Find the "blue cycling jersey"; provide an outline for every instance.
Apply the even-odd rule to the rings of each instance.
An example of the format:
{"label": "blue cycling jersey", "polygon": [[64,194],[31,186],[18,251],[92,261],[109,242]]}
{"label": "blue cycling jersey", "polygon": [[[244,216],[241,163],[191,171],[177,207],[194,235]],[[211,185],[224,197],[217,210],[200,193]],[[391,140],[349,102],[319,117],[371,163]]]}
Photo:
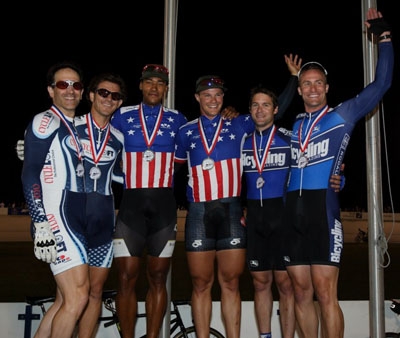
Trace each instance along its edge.
{"label": "blue cycling jersey", "polygon": [[[379,58],[376,70],[376,79],[363,89],[357,96],[342,103],[335,108],[325,107],[320,110],[310,113],[303,113],[297,116],[294,125],[291,140],[291,169],[288,191],[300,190],[331,189],[329,181],[332,174],[339,174],[344,157],[355,123],[372,111],[389,88],[392,81],[392,72],[394,60],[392,43],[379,43]],[[305,143],[306,136],[310,136],[305,150],[301,148]]]}
{"label": "blue cycling jersey", "polygon": [[[246,179],[247,199],[252,199],[257,200],[281,197],[284,197],[289,172],[290,160],[290,132],[282,128],[278,129],[274,124],[273,126],[261,132],[256,131],[246,138],[243,146],[242,155],[242,159],[244,175]],[[268,147],[268,141],[271,136],[269,148]],[[257,165],[257,157],[259,166]],[[263,157],[265,158],[263,163]]]}

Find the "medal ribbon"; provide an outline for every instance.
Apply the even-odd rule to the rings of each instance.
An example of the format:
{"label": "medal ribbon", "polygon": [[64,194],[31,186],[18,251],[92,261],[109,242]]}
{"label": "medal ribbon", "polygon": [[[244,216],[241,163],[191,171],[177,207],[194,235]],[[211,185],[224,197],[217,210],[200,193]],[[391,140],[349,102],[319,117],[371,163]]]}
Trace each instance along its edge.
{"label": "medal ribbon", "polygon": [[318,115],[312,124],[310,128],[306,134],[305,141],[303,144],[302,139],[302,132],[304,121],[305,118],[304,117],[301,123],[299,132],[298,137],[300,148],[301,152],[304,154],[309,142],[314,126],[318,123],[321,118],[325,115],[328,110],[328,104]]}
{"label": "medal ribbon", "polygon": [[102,142],[100,139],[100,146],[96,147],[95,143],[97,143],[94,138],[94,132],[96,127],[101,130],[93,119],[92,115],[89,113],[90,114],[86,114],[86,121],[88,128],[89,137],[92,154],[94,163],[97,165],[102,155],[105,150],[108,140],[110,136],[110,126],[108,122],[107,125],[105,129],[103,130],[106,130],[106,135]]}
{"label": "medal ribbon", "polygon": [[222,129],[222,118],[220,117],[217,128],[211,143],[211,145],[209,148],[202,122],[201,117],[198,120],[198,125],[201,137],[201,140],[206,153],[209,158],[212,151],[213,151],[217,143],[220,134]]}
{"label": "medal ribbon", "polygon": [[[270,147],[272,143],[273,138],[276,132],[276,126],[274,125],[271,129],[269,135],[266,145],[261,157],[261,163],[260,161],[260,157],[258,153],[256,142],[256,132],[253,132],[253,155],[255,159],[258,172],[261,176],[261,174],[265,165],[269,150]],[[260,141],[260,147],[261,145],[261,139]]]}
{"label": "medal ribbon", "polygon": [[81,162],[83,155],[83,148],[76,130],[75,127],[73,130],[70,126],[69,122],[65,116],[57,107],[53,105],[50,109],[56,115],[61,119],[69,131],[69,132],[73,139],[75,146],[77,150],[78,158]]}
{"label": "medal ribbon", "polygon": [[144,116],[142,104],[140,104],[139,109],[139,113],[141,126],[144,134],[145,142],[149,150],[150,147],[153,143],[160,127],[163,114],[164,112],[163,107],[161,104],[160,108],[155,125],[155,126],[150,136],[149,136],[148,132],[148,128],[147,128],[145,116]]}

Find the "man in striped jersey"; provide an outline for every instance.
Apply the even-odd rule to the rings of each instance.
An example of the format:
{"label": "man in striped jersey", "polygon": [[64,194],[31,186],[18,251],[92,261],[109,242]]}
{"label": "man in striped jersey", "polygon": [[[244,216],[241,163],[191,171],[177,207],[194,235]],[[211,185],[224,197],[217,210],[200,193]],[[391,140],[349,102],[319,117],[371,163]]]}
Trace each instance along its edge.
{"label": "man in striped jersey", "polygon": [[123,169],[125,176],[124,189],[117,219],[114,240],[114,257],[118,273],[118,289],[116,304],[122,332],[124,337],[134,337],[137,307],[137,299],[135,289],[140,267],[140,259],[146,248],[147,260],[147,274],[149,287],[146,299],[147,327],[147,337],[154,338],[158,337],[167,304],[167,294],[166,283],[176,239],[177,209],[173,189],[173,165],[175,146],[175,137],[180,126],[187,122],[186,117],[178,111],[165,107],[162,103],[168,91],[169,73],[167,68],[161,65],[148,64],[143,69],[139,87],[144,98],[140,104],[121,108],[114,113],[112,125],[124,134],[124,144]]}
{"label": "man in striped jersey", "polygon": [[254,129],[254,125],[249,115],[241,115],[233,119],[224,119],[221,115],[225,90],[224,81],[218,76],[209,75],[201,77],[197,80],[195,98],[199,103],[201,116],[180,128],[177,138],[176,164],[188,162],[189,179],[187,187],[187,197],[189,204],[185,230],[185,239],[188,262],[193,285],[192,300],[193,317],[196,328],[197,337],[209,337],[211,306],[211,290],[214,279],[214,261],[218,261],[218,278],[221,290],[222,315],[224,320],[227,336],[231,338],[240,337],[241,299],[239,289],[239,279],[244,269],[245,263],[246,241],[245,229],[240,222],[242,211],[240,198],[241,190],[241,146],[243,137]]}

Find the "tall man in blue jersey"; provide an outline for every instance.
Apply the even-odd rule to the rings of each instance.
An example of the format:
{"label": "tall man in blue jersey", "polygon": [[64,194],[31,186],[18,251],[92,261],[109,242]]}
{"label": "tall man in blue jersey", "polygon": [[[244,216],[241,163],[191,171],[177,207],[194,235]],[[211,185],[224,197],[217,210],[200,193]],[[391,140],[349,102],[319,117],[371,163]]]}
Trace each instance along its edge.
{"label": "tall man in blue jersey", "polygon": [[344,102],[333,108],[328,106],[327,97],[329,87],[327,80],[327,72],[321,64],[314,62],[305,63],[299,73],[298,92],[304,101],[305,113],[298,115],[294,124],[291,140],[291,174],[288,186],[286,212],[288,230],[291,234],[288,238],[285,257],[287,268],[295,289],[295,305],[296,317],[303,335],[308,338],[318,338],[318,318],[313,301],[314,292],[321,310],[321,327],[325,338],[341,338],[344,334],[344,321],[337,295],[337,286],[340,262],[343,245],[343,231],[341,221],[338,195],[329,185],[329,179],[331,175],[339,172],[350,137],[356,122],[371,112],[391,86],[394,60],[390,29],[376,9],[370,8],[367,13],[366,27],[379,46],[379,59],[377,64],[375,80],[368,85],[355,97]]}

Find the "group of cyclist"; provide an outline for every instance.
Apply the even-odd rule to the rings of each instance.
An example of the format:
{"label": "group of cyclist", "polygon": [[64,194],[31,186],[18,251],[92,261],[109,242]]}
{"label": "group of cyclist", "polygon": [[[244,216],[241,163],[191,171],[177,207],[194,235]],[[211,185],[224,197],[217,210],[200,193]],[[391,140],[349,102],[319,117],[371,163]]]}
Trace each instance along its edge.
{"label": "group of cyclist", "polygon": [[[241,305],[239,280],[246,263],[253,272],[254,285],[264,289],[255,300],[260,337],[271,338],[270,320],[261,317],[270,315],[272,298],[268,294],[272,277],[257,272],[278,270],[284,272],[279,296],[289,293],[286,304],[285,337],[293,337],[296,319],[303,336],[318,337],[318,320],[312,300],[315,294],[321,308],[322,329],[326,337],[344,337],[344,321],[337,297],[337,284],[343,238],[339,209],[337,181],[346,148],[355,123],[372,110],[390,87],[393,67],[393,51],[390,30],[379,11],[368,9],[366,25],[371,36],[379,42],[379,58],[375,80],[353,98],[334,108],[328,106],[326,96],[329,89],[325,67],[315,61],[301,66],[301,58],[285,55],[285,61],[292,76],[287,87],[279,99],[265,88],[253,89],[250,101],[250,114],[239,114],[233,109],[222,110],[226,83],[217,75],[204,75],[196,81],[195,96],[200,108],[200,117],[189,122],[181,112],[163,105],[169,86],[169,70],[160,64],[148,64],[143,68],[139,84],[143,96],[142,103],[130,106],[122,106],[127,97],[125,81],[118,75],[110,73],[97,75],[90,83],[87,96],[91,104],[90,113],[76,117],[76,111],[84,92],[82,71],[75,63],[63,62],[52,66],[47,75],[47,89],[53,104],[49,109],[36,115],[26,129],[22,178],[24,194],[31,215],[35,257],[50,264],[57,285],[56,300],[41,322],[35,337],[71,337],[78,321],[80,338],[94,336],[101,307],[101,294],[113,260],[116,264],[118,277],[116,304],[123,337],[133,337],[137,310],[136,286],[142,255],[146,253],[146,274],[149,286],[146,298],[147,337],[158,338],[168,303],[167,280],[176,238],[177,208],[173,189],[174,177],[182,163],[187,163],[188,172],[187,197],[189,203],[185,229],[185,244],[192,283],[192,308],[197,337],[208,338],[211,318],[211,288],[214,281],[214,264],[217,263],[217,276],[221,289],[222,316],[228,338],[240,338]],[[270,210],[277,218],[263,231],[263,237],[280,228],[271,258],[260,250],[261,243],[248,251],[247,229],[242,225],[241,180],[243,155],[250,165],[244,166],[249,202],[247,225],[252,237],[259,242],[258,229],[269,220]],[[283,114],[295,93],[296,88],[304,103],[305,113],[297,116],[292,132],[280,131],[273,123],[277,113]],[[114,179],[124,185],[122,200],[116,217],[111,183]],[[283,238],[290,238],[290,246],[282,246]]]}

